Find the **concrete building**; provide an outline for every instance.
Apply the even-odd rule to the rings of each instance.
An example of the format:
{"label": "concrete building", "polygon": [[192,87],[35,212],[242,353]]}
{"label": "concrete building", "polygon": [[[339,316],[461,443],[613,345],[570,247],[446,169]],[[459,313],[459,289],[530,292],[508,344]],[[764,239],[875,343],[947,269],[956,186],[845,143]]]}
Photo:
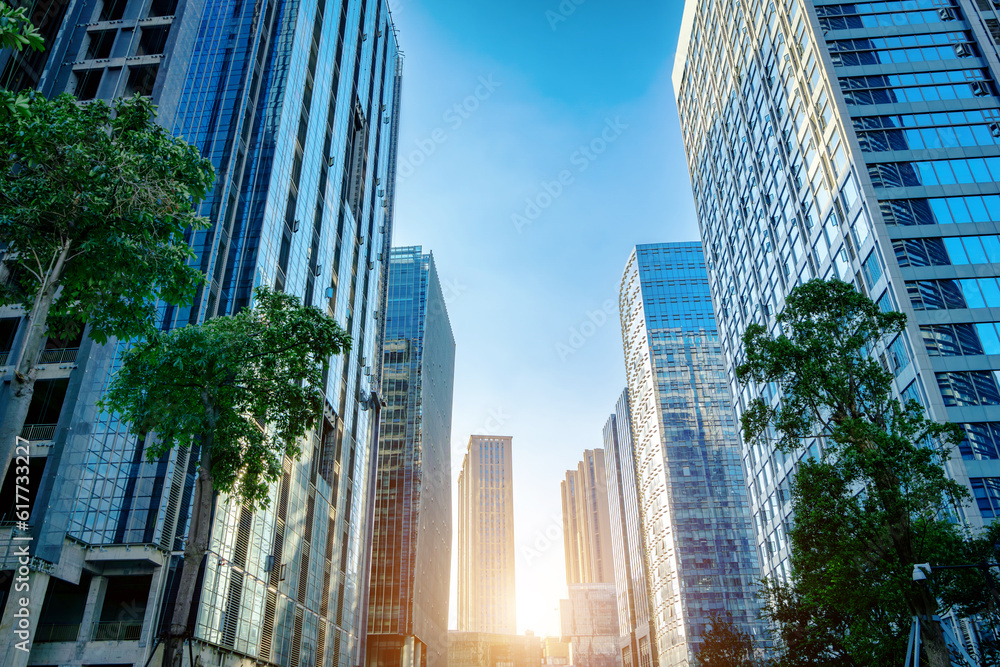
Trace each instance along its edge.
{"label": "concrete building", "polygon": [[513,517],[512,442],[511,436],[488,436],[472,435],[459,476],[458,573],[458,632],[514,635],[516,631]]}
{"label": "concrete building", "polygon": [[608,493],[603,449],[586,450],[576,470],[568,470],[561,486],[564,540],[567,584],[614,582],[613,560],[611,553],[611,528],[608,507]]}
{"label": "concrete building", "polygon": [[619,619],[619,650],[623,667],[652,667],[658,663],[651,631],[646,558],[637,485],[631,414],[627,388],[621,395],[603,430],[606,459],[608,502],[612,529],[611,538]]}
{"label": "concrete building", "polygon": [[530,633],[523,635],[452,631],[449,635],[448,644],[449,648],[448,659],[450,667],[540,667],[543,663],[543,654],[542,639]]}
{"label": "concrete building", "polygon": [[[159,307],[160,327],[166,329],[230,314],[250,306],[252,289],[262,283],[295,295],[336,317],[353,336],[352,352],[330,361],[322,426],[302,441],[302,458],[284,461],[282,478],[272,485],[270,507],[256,512],[229,497],[216,498],[213,531],[196,608],[193,649],[203,664],[350,667],[364,663],[376,448],[381,406],[382,327],[390,243],[401,74],[396,36],[386,0],[264,0],[258,3],[193,0],[100,0],[69,3],[46,53],[37,88],[47,96],[70,90],[83,100],[147,94],[159,108],[158,122],[196,145],[215,164],[216,186],[200,208],[212,225],[191,235],[194,261],[209,278],[190,307]],[[144,664],[155,646],[173,596],[187,532],[197,451],[176,450],[156,461],[145,460],[146,438],[94,406],[125,342],[96,343],[85,334],[77,341],[51,341],[43,355],[36,396],[23,436],[30,441],[33,487],[30,526],[31,631],[34,641],[30,655],[12,648],[14,613],[9,577],[0,578],[0,665]],[[0,311],[0,361],[24,333],[19,310]],[[16,532],[9,522],[0,526],[0,571],[18,568]],[[12,470],[0,491],[0,499],[11,499]]]}
{"label": "concrete building", "polygon": [[[791,288],[813,278],[846,280],[886,309],[907,314],[907,332],[873,351],[894,376],[897,395],[921,402],[932,419],[962,424],[968,437],[948,463],[949,476],[970,488],[976,501],[960,511],[963,522],[975,527],[1000,517],[1000,344],[996,324],[1000,299],[1000,101],[997,88],[1000,24],[995,3],[965,0],[841,4],[824,0],[722,3],[688,0],[674,67],[674,85],[725,364],[724,382],[732,393],[737,416],[758,396],[772,405],[782,398],[769,388],[740,387],[735,378],[744,330],[752,321],[773,329]],[[798,459],[757,443],[740,443],[762,574],[783,578],[789,571],[790,477]],[[822,441],[808,441],[805,450],[817,455]]]}
{"label": "concrete building", "polygon": [[756,584],[759,574],[741,465],[736,425],[712,308],[704,259],[699,243],[673,243],[637,246],[626,264],[620,292],[620,308],[643,547],[646,555],[652,635],[659,664],[665,667],[693,665],[710,612],[728,610],[741,627],[753,632],[757,622]]}
{"label": "concrete building", "polygon": [[588,584],[568,584],[568,598],[560,601],[561,640],[570,644],[570,664],[576,667],[621,667],[618,645],[619,634],[616,592],[614,583],[592,583]]}
{"label": "concrete building", "polygon": [[446,667],[452,531],[451,466],[451,432],[455,345],[445,302],[432,255],[423,253],[420,247],[393,248],[390,261],[383,371],[384,406],[379,442],[368,632],[367,661],[368,667]]}

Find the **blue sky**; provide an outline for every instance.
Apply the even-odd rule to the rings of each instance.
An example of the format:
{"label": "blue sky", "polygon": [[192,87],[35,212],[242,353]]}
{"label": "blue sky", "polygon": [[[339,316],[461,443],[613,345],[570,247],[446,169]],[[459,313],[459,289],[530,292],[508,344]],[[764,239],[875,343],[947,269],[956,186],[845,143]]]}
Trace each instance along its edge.
{"label": "blue sky", "polygon": [[587,448],[602,447],[602,429],[625,383],[617,304],[620,277],[631,249],[638,243],[697,240],[697,225],[669,77],[684,3],[593,0],[505,0],[501,2],[460,2],[453,0],[393,0],[391,4],[405,61],[394,245],[421,245],[435,254],[457,343],[452,455],[455,478],[470,434],[486,432],[513,436],[518,631],[558,634],[558,600],[565,595],[559,482]]}

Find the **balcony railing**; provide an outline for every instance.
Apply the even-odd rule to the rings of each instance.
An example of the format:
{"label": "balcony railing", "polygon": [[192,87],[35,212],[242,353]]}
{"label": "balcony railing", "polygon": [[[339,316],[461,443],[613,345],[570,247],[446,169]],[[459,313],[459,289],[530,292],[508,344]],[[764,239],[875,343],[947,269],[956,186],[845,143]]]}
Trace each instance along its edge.
{"label": "balcony railing", "polygon": [[79,348],[57,348],[55,349],[45,349],[40,352],[37,363],[42,364],[67,363],[74,363],[77,358]]}
{"label": "balcony railing", "polygon": [[142,621],[104,621],[93,623],[92,641],[136,641],[141,637]]}
{"label": "balcony railing", "polygon": [[37,629],[35,634],[34,641],[39,643],[48,642],[76,642],[80,631],[80,623],[75,624],[40,624]]}
{"label": "balcony railing", "polygon": [[53,440],[57,424],[31,424],[23,426],[21,437],[29,441],[42,441]]}

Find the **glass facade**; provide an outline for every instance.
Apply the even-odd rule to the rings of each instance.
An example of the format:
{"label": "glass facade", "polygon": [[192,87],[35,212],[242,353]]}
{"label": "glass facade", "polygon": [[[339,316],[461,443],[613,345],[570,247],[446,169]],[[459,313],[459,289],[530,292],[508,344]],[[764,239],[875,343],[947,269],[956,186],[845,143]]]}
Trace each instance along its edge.
{"label": "glass facade", "polygon": [[458,479],[458,633],[478,633],[512,635],[516,632],[513,511],[512,437],[472,435]]}
{"label": "glass facade", "polygon": [[650,615],[645,551],[643,542],[632,431],[632,420],[627,388],[621,396],[603,431],[605,450],[609,512],[612,529],[611,537],[619,619],[619,649],[622,667],[650,667],[658,663],[653,652],[655,646],[650,640]]}
{"label": "glass facade", "polygon": [[[756,397],[774,404],[781,399],[772,386],[738,387],[733,370],[742,361],[741,337],[748,323],[757,322],[773,329],[787,292],[810,278],[846,279],[883,307],[908,314],[908,331],[874,351],[894,376],[898,395],[919,400],[934,419],[962,424],[969,436],[950,461],[949,474],[972,490],[977,501],[962,509],[963,519],[973,526],[994,516],[986,480],[1000,476],[994,433],[1000,423],[995,328],[1000,297],[997,237],[1000,225],[997,71],[998,16],[992,3],[981,0],[917,0],[856,3],[809,0],[728,3],[688,0],[674,68],[674,84],[727,375],[738,415]],[[764,575],[788,575],[791,473],[797,460],[756,443],[741,443],[754,527]],[[807,442],[802,455],[819,452],[823,442]]]}
{"label": "glass facade", "polygon": [[575,667],[619,667],[618,644],[618,620],[615,585],[611,583],[570,583],[568,587],[568,599],[560,600],[561,640],[570,644],[570,663]]}
{"label": "glass facade", "polygon": [[369,667],[445,667],[447,663],[452,524],[451,517],[451,431],[455,346],[445,302],[432,255],[422,253],[421,247],[393,248],[390,260],[382,383],[385,400],[379,439],[371,584],[369,599],[367,663]]}
{"label": "glass facade", "polygon": [[650,623],[660,666],[693,666],[711,612],[728,610],[738,625],[755,632],[757,621],[756,583],[759,575],[731,396],[725,374],[725,362],[712,308],[704,256],[698,243],[638,245],[626,265],[619,299],[634,452],[635,472],[650,597]]}
{"label": "glass facade", "polygon": [[[196,145],[216,166],[216,184],[200,210],[212,223],[188,238],[207,280],[191,308],[160,307],[160,327],[167,329],[237,312],[251,305],[252,288],[265,284],[292,294],[335,317],[353,336],[352,352],[332,359],[326,377],[324,418],[319,428],[302,442],[302,458],[284,461],[282,478],[273,485],[269,508],[254,512],[233,498],[218,498],[194,634],[206,665],[224,651],[278,664],[352,667],[363,663],[377,437],[380,417],[382,349],[402,66],[386,0],[221,0],[106,0],[68,5],[58,35],[47,46],[48,59],[38,87],[48,96],[67,90],[86,100],[137,94],[152,96],[160,123]],[[100,346],[84,338],[72,370],[32,518],[38,563],[66,562],[66,550],[91,549],[118,563],[131,559],[136,570],[154,575],[140,642],[129,662],[145,663],[169,603],[187,529],[197,452],[175,451],[159,461],[146,461],[143,442],[113,415],[97,414],[94,408],[125,341]]]}

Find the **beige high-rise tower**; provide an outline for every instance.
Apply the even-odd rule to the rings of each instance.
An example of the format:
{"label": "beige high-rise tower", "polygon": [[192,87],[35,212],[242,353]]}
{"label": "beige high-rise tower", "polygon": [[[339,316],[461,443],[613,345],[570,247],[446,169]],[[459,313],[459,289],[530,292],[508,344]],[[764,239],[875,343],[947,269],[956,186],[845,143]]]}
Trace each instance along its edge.
{"label": "beige high-rise tower", "polygon": [[512,438],[507,436],[472,435],[459,477],[458,538],[458,631],[463,632],[479,632],[501,634],[516,634],[515,616],[513,510],[511,449]]}
{"label": "beige high-rise tower", "polygon": [[615,583],[614,566],[611,545],[611,532],[604,453],[604,449],[586,450],[576,470],[567,470],[565,481],[561,482],[564,538],[567,584]]}

